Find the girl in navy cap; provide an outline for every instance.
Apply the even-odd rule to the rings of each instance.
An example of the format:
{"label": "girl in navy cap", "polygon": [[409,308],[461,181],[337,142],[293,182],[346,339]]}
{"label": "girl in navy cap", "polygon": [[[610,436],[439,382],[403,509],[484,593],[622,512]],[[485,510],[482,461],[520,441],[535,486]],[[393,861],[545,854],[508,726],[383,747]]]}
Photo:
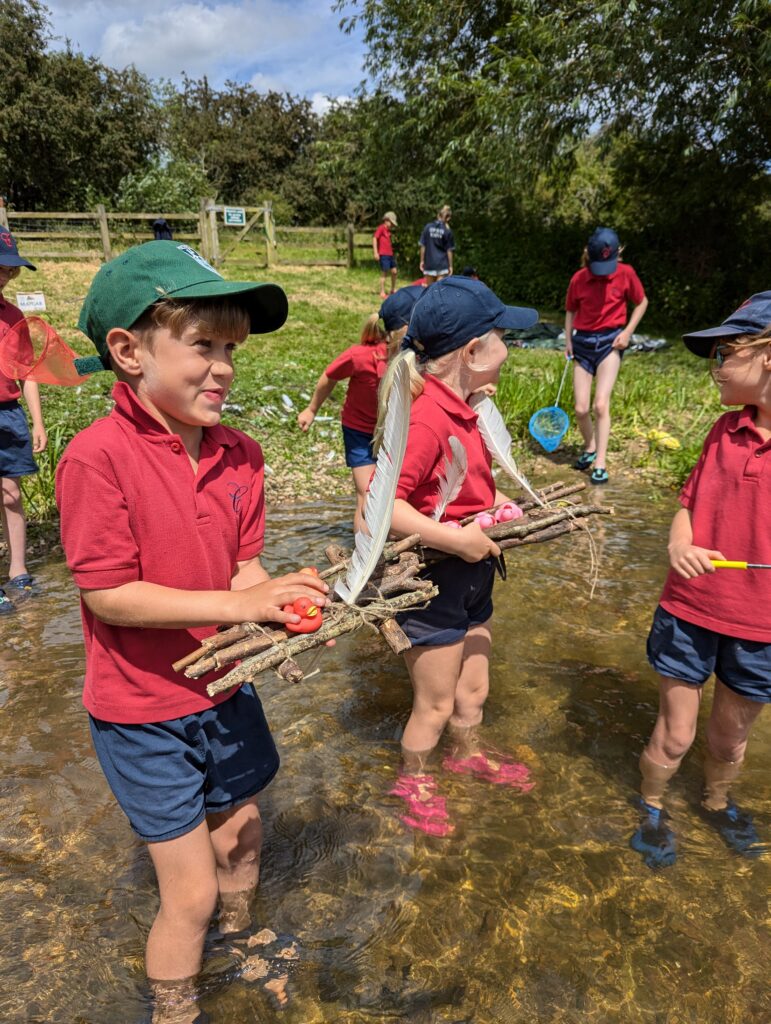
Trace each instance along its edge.
{"label": "girl in navy cap", "polygon": [[[350,380],[341,415],[346,464],[351,469],[356,493],[355,530],[360,529],[362,508],[375,462],[372,450],[372,439],[377,417],[377,391],[390,355],[397,351],[416,300],[423,292],[423,288],[408,286],[387,297],[378,313],[373,313],[364,324],[359,343],[348,348],[329,364],[319,378],[308,406],[298,414],[297,422],[302,431],[307,431],[324,402],[332,393],[337,382],[345,378]],[[382,318],[385,329],[379,324]]]}
{"label": "girl in navy cap", "polygon": [[[0,590],[0,614],[12,613],[15,607],[8,595],[29,596],[33,591],[33,581],[26,567],[26,523],[19,479],[39,471],[32,455],[46,449],[47,437],[42,416],[38,385],[28,380],[20,385],[0,372],[0,482],[2,486],[2,502],[0,517],[10,560],[8,581]],[[4,288],[19,275],[21,268],[36,269],[28,260],[20,257],[12,234],[0,227],[0,345],[4,332],[25,318],[21,310],[3,297]],[[19,404],[22,392],[32,421],[31,437],[24,413]]]}
{"label": "girl in navy cap", "polygon": [[[528,790],[527,768],[482,751],[477,735],[488,690],[494,561],[501,551],[477,523],[457,528],[459,520],[508,500],[496,487],[491,470],[491,459],[477,425],[477,416],[467,401],[474,392],[495,384],[508,351],[502,337],[505,328],[527,328],[537,321],[537,311],[505,306],[484,283],[461,277],[448,277],[426,290],[414,307],[402,353],[393,360],[380,391],[380,422],[384,419],[393,372],[400,361],[407,361],[411,373],[413,398],[407,447],[396,492],[392,529],[399,537],[419,533],[423,544],[451,555],[426,573],[441,591],[426,607],[397,617],[413,646],[405,656],[414,692],[413,708],[402,737],[402,771],[391,793],[406,802],[405,825],[441,837],[453,830],[444,800],[428,767],[430,755],[447,729],[451,745],[443,766],[448,770],[473,775],[490,782]],[[440,515],[435,517],[459,443],[464,449],[466,470],[456,482]]]}
{"label": "girl in navy cap", "polygon": [[[621,358],[648,306],[643,286],[634,270],[619,260],[622,250],[616,232],[608,228],[598,228],[592,235],[584,251],[581,269],[572,276],[567,293],[565,325],[566,355],[575,359],[573,379],[576,418],[586,447],[574,466],[584,471],[593,466],[590,480],[594,485],[608,482],[606,460],[610,429],[610,398],[620,368]],[[592,382],[596,380],[593,410],[596,418],[593,425],[591,411]],[[634,308],[627,319],[629,303]]]}
{"label": "girl in navy cap", "polygon": [[703,686],[714,672],[715,691],[705,737],[702,815],[736,852],[750,857],[763,851],[750,816],[731,801],[728,791],[738,778],[753,722],[771,699],[771,540],[767,519],[771,504],[771,291],[755,295],[718,327],[685,335],[684,342],[693,354],[714,360],[712,373],[723,405],[743,407],[723,414],[712,427],[695,468],[684,485],[670,531],[668,550],[671,568],[651,628],[647,648],[649,662],[659,674],[659,713],[652,735],[639,761],[642,778],[641,822],[630,843],[652,869],[669,866],[676,860],[675,839],[663,801],[666,789],[695,738]]}

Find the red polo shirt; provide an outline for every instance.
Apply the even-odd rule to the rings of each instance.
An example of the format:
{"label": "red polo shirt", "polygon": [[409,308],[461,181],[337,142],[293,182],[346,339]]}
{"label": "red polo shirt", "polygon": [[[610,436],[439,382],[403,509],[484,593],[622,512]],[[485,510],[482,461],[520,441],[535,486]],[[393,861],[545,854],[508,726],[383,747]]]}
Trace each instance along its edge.
{"label": "red polo shirt", "polygon": [[385,372],[387,364],[387,344],[383,342],[374,344],[358,344],[349,348],[339,355],[324,371],[327,377],[335,381],[350,378],[346,397],[341,414],[342,425],[369,434],[373,434],[377,419],[377,397],[379,382]]}
{"label": "red polo shirt", "polygon": [[[195,475],[180,437],[170,433],[148,413],[126,383],[116,383],[113,393],[116,404],[112,412],[78,434],[67,448],[56,473],[56,496],[61,515],[61,534],[67,561],[79,589],[110,589],[139,579],[183,590],[229,590],[237,564],[262,552],[264,529],[263,460],[260,445],[239,431],[221,425],[203,430],[198,470]],[[94,717],[116,723],[147,723],[167,720],[206,709],[232,696],[231,690],[210,699],[205,686],[226,669],[193,681],[172,670],[171,664],[192,651],[216,628],[174,629],[132,628],[102,623],[80,602],[87,660],[83,704]]]}
{"label": "red polo shirt", "polygon": [[377,245],[377,249],[379,256],[393,256],[393,250],[389,224],[383,223],[374,231],[374,239]]}
{"label": "red polo shirt", "polygon": [[630,265],[618,263],[616,271],[607,276],[596,276],[586,267],[574,274],[570,282],[565,301],[565,308],[574,314],[573,328],[577,330],[594,332],[624,326],[627,321],[627,304],[638,305],[645,297],[644,289],[636,273]]}
{"label": "red polo shirt", "polygon": [[[715,423],[706,439],[699,460],[679,495],[681,504],[690,510],[693,529],[693,544],[721,552],[727,559],[771,564],[771,531],[768,526],[771,513],[771,441],[764,441],[753,426],[754,406],[723,414]],[[670,569],[660,603],[667,611],[689,622],[723,634],[749,640],[771,642],[771,570],[718,570],[687,581]]]}
{"label": "red polo shirt", "polygon": [[446,509],[440,521],[456,520],[491,507],[494,503],[496,487],[491,470],[491,459],[477,426],[477,415],[461,397],[434,376],[427,374],[424,379],[424,390],[412,404],[407,448],[395,497],[405,500],[424,515],[430,516],[439,501],[439,483],[445,476],[445,458],[453,458],[448,438],[455,435],[465,447],[468,463],[467,473],[459,493]]}
{"label": "red polo shirt", "polygon": [[[18,307],[7,301],[0,294],[0,346],[2,342],[2,337],[6,330],[24,318],[24,314]],[[0,403],[18,399],[22,394],[17,382],[0,372]]]}

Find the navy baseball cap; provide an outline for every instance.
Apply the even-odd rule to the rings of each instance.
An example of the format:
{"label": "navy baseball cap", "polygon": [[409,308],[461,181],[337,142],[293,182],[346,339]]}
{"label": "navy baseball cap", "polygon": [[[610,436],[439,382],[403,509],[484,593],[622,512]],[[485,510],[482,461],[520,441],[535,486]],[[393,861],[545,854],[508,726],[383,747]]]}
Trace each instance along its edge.
{"label": "navy baseball cap", "polygon": [[607,276],[616,270],[620,245],[618,235],[612,229],[600,227],[594,231],[587,244],[587,250],[589,258],[589,268],[592,274],[599,276]]}
{"label": "navy baseball cap", "polygon": [[401,288],[387,297],[380,307],[379,315],[383,322],[387,331],[393,331],[409,323],[410,317],[415,303],[426,291],[425,287],[420,285],[410,285]]}
{"label": "navy baseball cap", "polygon": [[534,325],[539,320],[536,309],[507,306],[481,281],[459,276],[449,276],[426,288],[414,307],[403,346],[413,348],[422,359],[435,358],[454,350],[495,328],[506,329],[525,329]]}
{"label": "navy baseball cap", "polygon": [[697,356],[708,358],[711,354],[716,339],[744,335],[758,334],[771,324],[771,290],[753,295],[747,300],[719,326],[683,335],[683,341],[688,349]]}
{"label": "navy baseball cap", "polygon": [[0,228],[0,265],[8,267],[25,267],[34,271],[36,268],[31,262],[19,256],[18,250],[14,238],[8,230]]}

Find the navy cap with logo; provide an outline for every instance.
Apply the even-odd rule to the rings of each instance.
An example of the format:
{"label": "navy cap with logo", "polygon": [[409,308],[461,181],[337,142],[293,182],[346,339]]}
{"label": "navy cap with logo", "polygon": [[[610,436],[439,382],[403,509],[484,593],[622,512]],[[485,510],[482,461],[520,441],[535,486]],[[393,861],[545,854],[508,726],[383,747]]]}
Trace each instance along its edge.
{"label": "navy cap with logo", "polygon": [[409,323],[412,310],[417,300],[422,296],[426,289],[420,285],[410,285],[401,288],[387,297],[382,304],[379,311],[379,316],[383,321],[387,331],[393,331]]}
{"label": "navy cap with logo", "polygon": [[771,290],[752,295],[719,326],[683,335],[683,340],[687,348],[697,356],[707,358],[711,355],[716,339],[758,334],[771,324]]}
{"label": "navy cap with logo", "polygon": [[20,256],[14,239],[11,233],[7,230],[0,228],[0,266],[13,267],[25,267],[34,271],[36,268],[32,263]]}
{"label": "navy cap with logo", "polygon": [[599,276],[606,276],[614,272],[617,266],[620,245],[618,235],[612,229],[601,227],[594,231],[587,244],[587,250],[589,258],[589,268],[592,274]]}
{"label": "navy cap with logo", "polygon": [[421,359],[435,358],[458,348],[494,329],[525,329],[534,325],[539,319],[535,309],[505,305],[492,290],[479,280],[451,275],[429,286],[415,304],[403,347],[412,347]]}

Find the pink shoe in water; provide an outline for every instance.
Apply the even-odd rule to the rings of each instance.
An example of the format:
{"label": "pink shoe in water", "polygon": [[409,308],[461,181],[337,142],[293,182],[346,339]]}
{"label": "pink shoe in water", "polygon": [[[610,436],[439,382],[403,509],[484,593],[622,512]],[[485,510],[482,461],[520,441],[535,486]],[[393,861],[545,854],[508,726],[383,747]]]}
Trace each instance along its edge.
{"label": "pink shoe in water", "polygon": [[436,783],[431,775],[414,776],[410,775],[400,775],[389,794],[399,797],[405,801],[408,813],[400,816],[400,820],[407,826],[434,836],[445,836],[454,832],[454,826],[450,823],[445,798],[435,795]]}
{"label": "pink shoe in water", "polygon": [[491,756],[488,752],[480,752],[465,758],[454,758],[448,755],[443,761],[444,769],[454,773],[472,775],[494,784],[503,785],[518,789],[522,792],[529,792],[535,785],[530,779],[530,772],[526,765],[501,757]]}

